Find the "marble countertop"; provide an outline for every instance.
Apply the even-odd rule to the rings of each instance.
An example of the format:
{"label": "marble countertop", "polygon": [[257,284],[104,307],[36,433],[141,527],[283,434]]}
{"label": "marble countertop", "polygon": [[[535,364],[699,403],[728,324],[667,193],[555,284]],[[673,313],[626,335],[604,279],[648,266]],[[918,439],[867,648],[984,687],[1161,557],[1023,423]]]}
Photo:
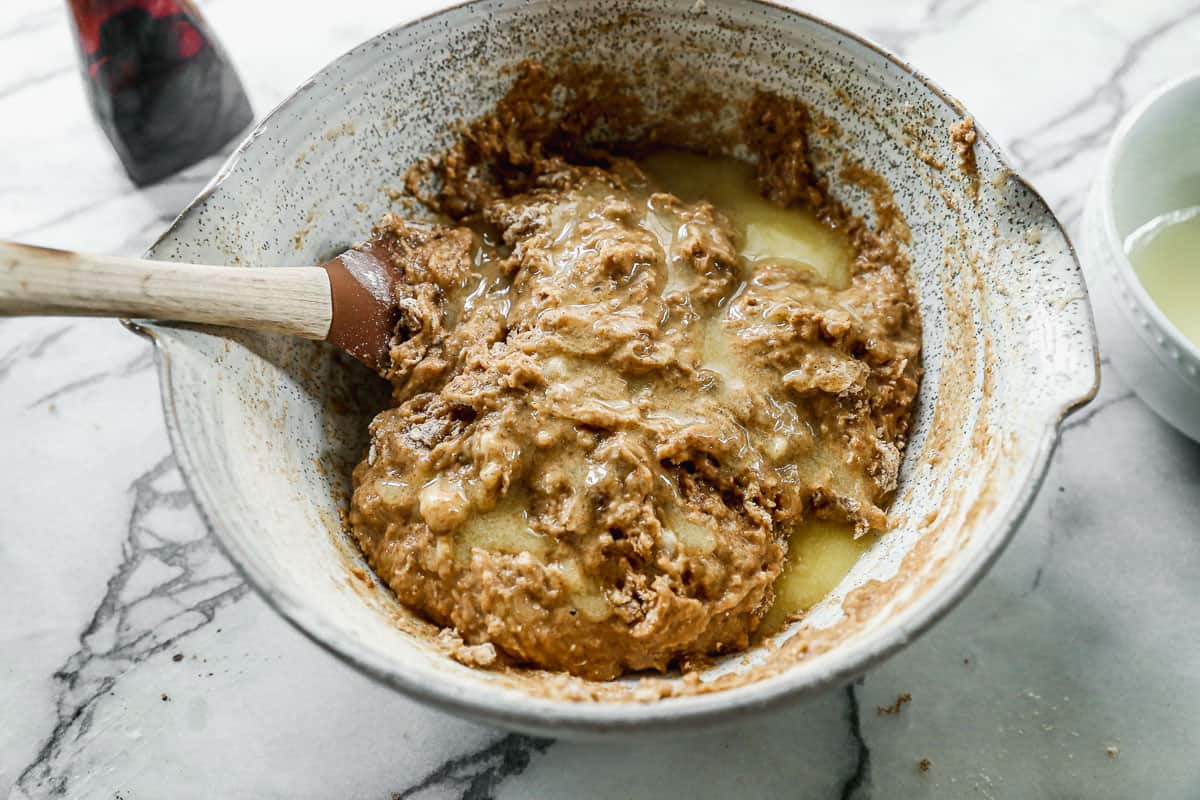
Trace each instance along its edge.
{"label": "marble countertop", "polygon": [[[287,797],[438,798],[583,797],[1030,798],[1195,798],[1200,791],[1200,448],[1158,421],[1105,364],[1101,396],[1067,424],[1043,490],[1010,549],[965,602],[918,642],[853,685],[736,728],[654,742],[587,744],[547,741],[485,728],[418,706],[334,660],[279,618],[251,591],[207,534],[171,458],[148,344],[108,320],[0,319],[0,762],[0,792],[18,798]],[[819,0],[804,8],[864,33],[903,55],[961,99],[1001,142],[1074,232],[1106,139],[1124,109],[1159,82],[1195,66],[1200,42],[1200,6],[1189,0],[919,0],[873,4]],[[0,238],[137,256],[216,171],[212,158],[150,189],[134,189],[89,114],[78,76],[64,4],[56,0],[5,0],[0,37]],[[202,6],[233,56],[260,115],[335,55],[378,31],[428,10],[434,3],[345,0],[310,15],[281,0],[211,0]],[[897,715],[876,712],[904,692],[913,697]]]}

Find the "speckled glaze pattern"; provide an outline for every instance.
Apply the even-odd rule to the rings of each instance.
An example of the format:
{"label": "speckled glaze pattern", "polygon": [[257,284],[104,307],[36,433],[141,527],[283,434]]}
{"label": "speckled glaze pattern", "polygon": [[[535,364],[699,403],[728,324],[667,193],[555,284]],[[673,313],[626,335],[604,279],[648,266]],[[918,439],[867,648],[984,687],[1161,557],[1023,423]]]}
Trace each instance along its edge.
{"label": "speckled glaze pattern", "polygon": [[[1087,294],[1071,246],[1045,204],[1012,170],[983,130],[975,147],[979,181],[961,168],[949,130],[966,112],[922,75],[870,44],[815,19],[764,3],[705,0],[588,1],[482,0],[383,33],[340,58],[299,89],[252,134],[207,188],[148,253],[158,259],[253,265],[311,264],[367,235],[413,161],[447,146],[451,122],[483,114],[508,87],[507,66],[565,50],[582,62],[637,66],[644,100],[652,111],[689,88],[704,87],[728,97],[730,111],[757,86],[802,98],[831,125],[813,139],[814,160],[842,200],[871,220],[873,195],[838,179],[849,159],[885,177],[911,230],[910,254],[924,322],[925,381],[893,511],[900,524],[868,551],[832,595],[768,646],[725,659],[702,676],[705,682],[733,672],[745,678],[720,691],[636,703],[636,681],[624,682],[604,701],[572,701],[542,696],[537,683],[460,666],[397,620],[409,616],[386,592],[363,593],[350,573],[361,566],[338,518],[372,410],[383,400],[377,382],[326,346],[278,337],[142,322],[135,326],[156,341],[166,418],[179,463],[206,518],[228,553],[273,606],[314,640],[380,680],[442,708],[512,728],[561,736],[657,730],[731,718],[842,683],[906,644],[959,600],[1001,552],[1038,487],[1064,414],[1092,397],[1099,376]],[[733,123],[733,113],[712,121],[715,130]]]}

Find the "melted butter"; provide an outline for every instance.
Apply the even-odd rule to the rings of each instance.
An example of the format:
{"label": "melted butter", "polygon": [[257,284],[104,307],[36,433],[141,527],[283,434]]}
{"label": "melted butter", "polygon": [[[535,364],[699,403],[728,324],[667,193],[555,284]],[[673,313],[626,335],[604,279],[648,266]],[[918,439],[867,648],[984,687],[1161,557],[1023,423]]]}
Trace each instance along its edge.
{"label": "melted butter", "polygon": [[817,604],[837,586],[861,556],[879,537],[872,532],[855,540],[853,526],[816,521],[799,524],[790,536],[788,552],[782,570],[775,583],[775,601],[763,619],[756,636],[768,636],[782,629],[790,619]]}
{"label": "melted butter", "polygon": [[684,549],[692,552],[705,553],[712,552],[715,546],[715,535],[711,530],[704,526],[691,521],[675,505],[668,505],[663,511],[663,521],[668,529],[674,534]]}
{"label": "melted butter", "polygon": [[1195,345],[1200,346],[1200,205],[1190,208],[1165,214],[1144,225],[1127,238],[1125,248],[1143,286],[1154,302],[1177,329]]}
{"label": "melted butter", "polygon": [[715,373],[721,378],[722,388],[727,391],[742,388],[745,384],[745,366],[742,360],[734,354],[729,335],[725,329],[724,314],[718,312],[703,321],[703,336],[701,368]]}
{"label": "melted butter", "polygon": [[660,408],[652,408],[646,412],[646,418],[650,420],[662,420],[678,428],[686,427],[690,425],[701,424],[705,421],[705,418],[667,407]]}
{"label": "melted butter", "polygon": [[[529,498],[526,490],[515,490],[509,492],[492,510],[471,516],[455,533],[456,559],[461,563],[468,560],[472,549],[477,548],[491,552],[500,552],[515,555],[527,553],[543,561],[550,550],[551,540],[530,529],[528,513]],[[611,608],[597,581],[582,571],[574,559],[557,562],[557,567],[569,592],[572,604],[583,618],[596,623],[610,616]]]}
{"label": "melted butter", "polygon": [[512,490],[500,500],[494,508],[485,512],[472,514],[455,532],[456,558],[460,561],[468,560],[471,549],[477,548],[493,552],[516,554],[527,552],[540,558],[546,554],[551,544],[548,538],[533,531],[530,527],[528,509],[529,501],[528,492],[521,490]]}
{"label": "melted butter", "polygon": [[663,251],[667,264],[667,281],[663,294],[687,290],[695,280],[696,274],[687,260],[678,258],[674,252],[673,247],[684,234],[684,223],[677,215],[651,201],[643,224],[655,237]]}
{"label": "melted butter", "polygon": [[[745,264],[780,263],[810,269],[833,287],[848,285],[852,251],[843,232],[827,226],[808,210],[778,208],[758,194],[753,166],[730,158],[715,158],[664,150],[640,162],[654,184],[688,202],[707,200],[733,223],[737,248]],[[719,376],[722,393],[750,388],[766,395],[775,430],[765,444],[768,457],[790,481],[816,473],[827,477],[822,483],[849,497],[859,496],[854,471],[820,449],[817,435],[799,417],[793,403],[774,398],[753,365],[747,363],[725,325],[733,298],[728,297],[696,323],[695,338],[701,367]],[[854,540],[852,527],[813,523],[798,529],[792,536],[783,570],[775,585],[777,599],[760,628],[760,633],[774,633],[792,616],[811,607],[837,585],[876,536]],[[647,414],[679,427],[701,421],[691,416],[685,400],[674,407],[658,394],[658,382],[648,377],[622,377],[608,365],[557,353],[545,359],[544,374],[557,388],[618,413],[642,413],[627,399],[638,393],[653,407]],[[473,548],[513,554],[527,553],[546,562],[554,541],[530,529],[528,491],[512,491],[492,511],[472,513],[455,531],[456,557],[465,561]],[[553,209],[550,221],[556,237],[551,249],[553,273],[566,279],[580,257],[592,251],[574,240],[595,225],[609,224],[595,209],[614,193],[610,186],[599,183],[585,185],[585,199]],[[650,199],[639,224],[658,242],[667,258],[665,292],[686,291],[696,277],[686,258],[675,258],[674,247],[688,233],[684,219]],[[586,574],[573,558],[557,558],[548,565],[560,572],[574,607],[584,619],[599,621],[611,615],[611,608],[596,577]],[[680,507],[668,502],[659,507],[668,543],[696,555],[712,553],[717,543],[714,530],[688,519]],[[571,475],[582,488],[605,481],[604,466],[580,460]],[[500,291],[490,280],[472,293],[472,300]],[[764,323],[776,323],[766,308]],[[647,200],[645,194],[634,196],[635,203]]]}
{"label": "melted butter", "polygon": [[607,618],[611,612],[611,607],[595,579],[583,572],[575,561],[566,561],[559,569],[570,592],[572,604],[586,620],[597,622]]}
{"label": "melted butter", "polygon": [[810,267],[829,285],[839,288],[848,286],[853,252],[843,232],[823,223],[810,210],[795,208],[782,208],[771,203],[759,193],[753,165],[733,158],[704,156],[677,150],[662,150],[640,161],[645,172],[665,189],[688,203],[707,199],[734,224],[740,254],[749,263],[777,262]]}
{"label": "melted butter", "polygon": [[804,481],[823,486],[843,497],[861,498],[870,494],[869,490],[865,485],[871,480],[869,476],[863,474],[861,468],[844,459],[846,454],[821,446],[819,438],[815,445],[794,458],[794,463],[798,473]]}
{"label": "melted butter", "polygon": [[575,374],[579,364],[572,363],[575,360],[563,355],[555,355],[547,358],[543,366],[543,374],[552,381],[559,382],[566,382]]}
{"label": "melted butter", "polygon": [[664,251],[669,257],[673,244],[675,243],[680,225],[679,219],[667,210],[651,206],[650,210],[645,219],[645,226],[653,234]]}
{"label": "melted butter", "polygon": [[410,485],[400,477],[395,476],[379,480],[376,484],[375,489],[380,501],[386,505],[399,507],[411,501],[412,493]]}
{"label": "melted butter", "polygon": [[[486,226],[478,222],[465,223],[475,234],[477,238],[473,254],[474,276],[473,285],[466,286],[469,290],[461,303],[450,302],[445,305],[445,324],[448,330],[456,327],[461,317],[471,313],[479,304],[502,297],[508,293],[508,281],[501,277],[502,248],[496,242],[492,233]],[[446,220],[446,224],[455,224],[450,220]]]}

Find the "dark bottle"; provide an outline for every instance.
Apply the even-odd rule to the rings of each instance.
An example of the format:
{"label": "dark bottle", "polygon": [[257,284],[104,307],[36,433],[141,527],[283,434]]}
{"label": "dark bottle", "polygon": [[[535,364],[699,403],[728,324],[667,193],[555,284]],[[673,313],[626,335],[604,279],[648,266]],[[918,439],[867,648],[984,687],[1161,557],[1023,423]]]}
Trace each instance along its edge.
{"label": "dark bottle", "polygon": [[85,82],[92,108],[132,180],[139,185],[151,184],[215,152],[250,124],[254,115],[238,77],[201,15],[189,0],[68,0],[75,23]]}

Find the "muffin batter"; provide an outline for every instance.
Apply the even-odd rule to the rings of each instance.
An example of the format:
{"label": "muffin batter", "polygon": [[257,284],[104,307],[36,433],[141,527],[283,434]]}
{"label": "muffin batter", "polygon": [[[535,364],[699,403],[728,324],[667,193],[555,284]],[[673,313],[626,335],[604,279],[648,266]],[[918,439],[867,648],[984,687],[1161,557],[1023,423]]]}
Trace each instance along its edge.
{"label": "muffin batter", "polygon": [[745,648],[771,606],[793,528],[814,522],[851,525],[859,535],[889,527],[884,507],[893,490],[919,379],[919,321],[897,245],[851,218],[816,181],[807,155],[805,110],[800,104],[761,94],[745,109],[745,138],[757,165],[661,149],[635,160],[587,143],[596,121],[582,105],[552,114],[551,84],[532,66],[494,114],[469,126],[452,152],[426,169],[438,179],[438,193],[422,196],[449,224],[384,219],[375,240],[399,270],[402,316],[391,355],[395,405],[373,420],[370,452],[354,472],[352,530],[371,565],[405,604],[458,633],[476,665],[503,659],[605,680],[629,671],[698,664],[705,656]]}

